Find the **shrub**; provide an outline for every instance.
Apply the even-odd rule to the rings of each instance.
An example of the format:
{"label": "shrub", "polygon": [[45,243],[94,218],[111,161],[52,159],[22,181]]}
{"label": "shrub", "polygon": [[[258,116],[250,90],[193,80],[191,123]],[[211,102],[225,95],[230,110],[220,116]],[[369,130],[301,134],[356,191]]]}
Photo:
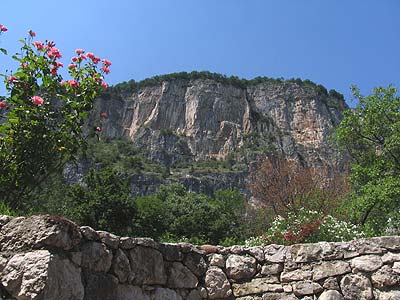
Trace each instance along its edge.
{"label": "shrub", "polygon": [[[24,207],[29,197],[50,175],[60,171],[66,163],[75,157],[78,151],[85,143],[82,126],[95,97],[102,87],[106,89],[107,85],[103,80],[103,75],[108,73],[111,62],[105,59],[102,60],[103,66],[99,66],[100,59],[92,53],[86,53],[81,49],[76,49],[76,55],[72,59],[72,63],[68,66],[70,79],[65,81],[58,71],[64,66],[59,60],[62,56],[61,52],[55,47],[55,43],[50,41],[42,42],[32,40],[36,35],[33,31],[29,31],[29,37],[23,41],[20,53],[12,56],[19,64],[15,73],[3,75],[8,95],[0,101],[0,170],[0,198],[8,204],[13,209]],[[0,49],[3,54],[7,51]],[[99,126],[97,132],[102,131]]]}
{"label": "shrub", "polygon": [[306,243],[324,241],[332,242],[339,241],[346,241],[363,237],[365,236],[364,232],[357,226],[344,221],[341,221],[330,215],[324,215],[320,212],[309,210],[302,208],[296,213],[289,212],[285,217],[279,215],[276,217],[271,226],[263,235],[253,237],[246,240],[246,246],[251,246],[273,244],[278,244],[289,245],[297,243]]}

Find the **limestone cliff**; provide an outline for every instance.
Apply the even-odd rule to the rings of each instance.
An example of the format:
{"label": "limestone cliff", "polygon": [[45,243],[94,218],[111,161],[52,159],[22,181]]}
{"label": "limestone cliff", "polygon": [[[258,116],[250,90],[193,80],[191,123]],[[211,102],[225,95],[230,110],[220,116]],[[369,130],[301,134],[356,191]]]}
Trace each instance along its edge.
{"label": "limestone cliff", "polygon": [[140,147],[147,150],[148,154],[153,160],[171,164],[181,161],[209,159],[211,158],[224,159],[230,154],[242,148],[246,151],[259,147],[264,153],[273,150],[283,153],[287,156],[296,158],[312,165],[331,164],[335,157],[328,143],[329,135],[341,119],[343,110],[348,107],[339,93],[327,93],[325,89],[314,84],[292,80],[288,81],[272,80],[253,84],[250,80],[247,86],[240,86],[211,79],[178,79],[162,80],[156,84],[145,86],[130,94],[103,97],[98,100],[91,122],[96,125],[100,111],[107,112],[108,118],[103,125],[105,135],[112,137],[127,137]]}

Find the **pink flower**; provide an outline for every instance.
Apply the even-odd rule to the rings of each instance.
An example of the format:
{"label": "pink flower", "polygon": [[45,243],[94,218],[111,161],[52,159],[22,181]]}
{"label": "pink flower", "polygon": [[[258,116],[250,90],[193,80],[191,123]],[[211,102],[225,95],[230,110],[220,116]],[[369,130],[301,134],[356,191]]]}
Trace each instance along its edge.
{"label": "pink flower", "polygon": [[66,85],[67,83],[67,81],[63,80],[59,83],[62,85]]}
{"label": "pink flower", "polygon": [[44,49],[44,45],[43,43],[39,41],[35,41],[34,43],[33,41],[33,44],[39,51]]}
{"label": "pink flower", "polygon": [[11,83],[12,83],[18,79],[16,76],[9,76],[7,79],[8,82]]}
{"label": "pink flower", "polygon": [[87,56],[83,54],[82,53],[79,57],[83,60],[86,60],[87,58]]}
{"label": "pink flower", "polygon": [[69,70],[70,68],[71,70],[76,68],[76,65],[74,64],[69,64],[68,66]]}
{"label": "pink flower", "polygon": [[57,68],[53,66],[50,71],[50,73],[52,76],[56,76],[57,74]]}
{"label": "pink flower", "polygon": [[98,126],[98,127],[95,128],[96,133],[97,132],[101,132],[102,130],[102,128]]}
{"label": "pink flower", "polygon": [[107,118],[108,116],[106,112],[101,112],[100,115],[101,118]]}
{"label": "pink flower", "polygon": [[75,52],[79,55],[84,53],[85,51],[84,50],[79,48],[80,49],[76,49]]}
{"label": "pink flower", "polygon": [[73,62],[76,62],[78,59],[79,58],[75,56],[71,58],[72,63]]}
{"label": "pink flower", "polygon": [[109,74],[110,71],[108,67],[104,66],[102,66],[101,69],[105,74]]}
{"label": "pink flower", "polygon": [[95,55],[91,52],[87,52],[86,55],[87,57],[93,60],[95,57]]}
{"label": "pink flower", "polygon": [[38,105],[36,106],[40,106],[42,105],[44,101],[43,98],[42,98],[39,96],[33,96],[31,99],[33,104]]}
{"label": "pink flower", "polygon": [[0,101],[0,108],[2,109],[7,107],[7,103],[4,101]]}
{"label": "pink flower", "polygon": [[100,60],[100,58],[98,57],[94,57],[92,60],[94,64],[98,64]]}
{"label": "pink flower", "polygon": [[34,31],[30,30],[29,29],[28,33],[31,37],[35,37],[36,35],[36,33]]}
{"label": "pink flower", "polygon": [[60,49],[58,49],[54,47],[48,49],[47,54],[50,59],[54,59],[61,58],[62,56],[59,50]]}
{"label": "pink flower", "polygon": [[107,59],[103,59],[102,61],[105,66],[107,67],[111,66],[112,63],[110,63],[112,62]]}
{"label": "pink flower", "polygon": [[57,68],[62,67],[64,66],[62,62],[56,62],[56,64]]}
{"label": "pink flower", "polygon": [[8,30],[6,26],[5,28],[5,26],[0,24],[0,32],[6,32]]}
{"label": "pink flower", "polygon": [[27,66],[27,64],[25,63],[21,63],[21,67],[24,68],[28,67]]}
{"label": "pink flower", "polygon": [[68,80],[68,85],[69,83],[70,87],[75,87],[79,86],[79,83],[75,80]]}
{"label": "pink flower", "polygon": [[104,81],[102,81],[101,85],[105,90],[108,86],[108,84]]}

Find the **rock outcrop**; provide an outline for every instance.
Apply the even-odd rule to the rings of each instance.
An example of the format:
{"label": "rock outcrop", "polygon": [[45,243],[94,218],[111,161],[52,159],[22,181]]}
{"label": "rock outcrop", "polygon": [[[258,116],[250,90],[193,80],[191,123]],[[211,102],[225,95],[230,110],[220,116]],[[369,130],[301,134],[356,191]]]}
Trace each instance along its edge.
{"label": "rock outcrop", "polygon": [[[219,189],[238,188],[241,193],[250,196],[247,179],[252,167],[257,165],[258,159],[274,152],[281,154],[309,166],[334,168],[341,170],[345,169],[345,162],[332,147],[329,143],[329,138],[334,128],[338,125],[347,106],[342,96],[335,92],[328,92],[322,87],[308,82],[296,81],[268,80],[257,83],[248,81],[244,84],[234,84],[213,79],[200,78],[196,79],[180,78],[170,79],[166,79],[147,85],[142,85],[130,92],[118,92],[117,88],[97,99],[89,124],[103,127],[102,137],[128,139],[141,150],[146,158],[168,170],[168,172],[137,174],[131,177],[131,192],[133,196],[148,195],[155,191],[160,185],[175,182],[182,183],[188,190],[212,195],[214,191]],[[68,182],[78,182],[90,166],[83,163],[75,167],[69,166],[65,172]],[[229,165],[222,172],[212,160],[229,160]],[[193,168],[194,162],[209,161],[208,167]],[[100,118],[100,112],[105,112],[108,118]]]}
{"label": "rock outcrop", "polygon": [[139,146],[146,149],[151,159],[169,164],[184,160],[198,160],[212,158],[222,159],[240,148],[255,147],[251,143],[256,139],[263,151],[275,149],[291,157],[296,157],[312,165],[331,164],[334,154],[328,145],[328,136],[341,119],[343,111],[347,106],[342,97],[322,91],[315,85],[290,81],[269,81],[247,86],[236,86],[211,79],[176,79],[162,81],[158,84],[144,87],[130,94],[98,99],[91,121],[95,125],[100,112],[106,112],[108,117],[104,125],[104,134],[110,137],[127,137]]}
{"label": "rock outcrop", "polygon": [[393,236],[364,239],[348,242],[305,244],[289,246],[270,245],[263,247],[232,246],[228,248],[208,245],[196,246],[184,243],[178,244],[162,244],[146,238],[119,237],[103,231],[98,231],[86,226],[79,227],[73,223],[60,217],[39,216],[12,218],[0,215],[0,299],[34,300],[112,300],[166,300],[237,299],[244,300],[305,299],[335,300],[376,299],[381,300],[400,299],[400,237]]}

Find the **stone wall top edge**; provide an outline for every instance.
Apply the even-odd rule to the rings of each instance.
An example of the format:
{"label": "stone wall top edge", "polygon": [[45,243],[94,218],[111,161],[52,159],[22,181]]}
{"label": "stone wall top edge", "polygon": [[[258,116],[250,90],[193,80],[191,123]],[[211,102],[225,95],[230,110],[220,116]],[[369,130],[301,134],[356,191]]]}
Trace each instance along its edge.
{"label": "stone wall top edge", "polygon": [[[196,245],[188,243],[164,243],[155,241],[151,238],[139,237],[120,237],[105,231],[99,231],[87,226],[80,226],[65,218],[59,216],[41,215],[35,215],[27,217],[13,217],[0,215],[0,236],[14,231],[14,235],[30,235],[39,234],[43,237],[43,232],[38,232],[47,230],[51,231],[51,236],[48,240],[44,242],[44,246],[53,246],[62,248],[68,250],[78,243],[86,240],[101,241],[112,248],[119,248],[128,249],[135,246],[141,246],[159,249],[169,247],[178,247],[181,252],[197,252],[204,255],[213,253],[230,254],[243,254],[248,253],[255,249],[259,249],[267,253],[271,250],[278,251],[286,251],[290,249],[290,252],[295,255],[299,255],[307,249],[307,252],[313,251],[316,253],[328,253],[338,249],[349,252],[357,252],[360,254],[369,254],[400,250],[400,236],[387,236],[364,238],[347,242],[325,242],[298,244],[287,246],[272,244],[264,246],[247,247],[242,245],[237,245],[229,247],[225,247],[217,245]],[[64,242],[68,239],[72,241]]]}

